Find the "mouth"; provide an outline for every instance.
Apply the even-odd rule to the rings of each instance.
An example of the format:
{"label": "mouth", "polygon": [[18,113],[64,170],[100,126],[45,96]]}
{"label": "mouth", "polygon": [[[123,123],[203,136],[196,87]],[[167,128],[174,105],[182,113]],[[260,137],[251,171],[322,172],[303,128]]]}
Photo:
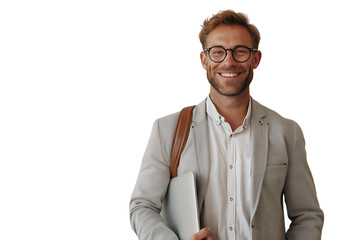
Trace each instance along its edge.
{"label": "mouth", "polygon": [[220,76],[227,78],[232,78],[240,75],[242,73],[219,73]]}

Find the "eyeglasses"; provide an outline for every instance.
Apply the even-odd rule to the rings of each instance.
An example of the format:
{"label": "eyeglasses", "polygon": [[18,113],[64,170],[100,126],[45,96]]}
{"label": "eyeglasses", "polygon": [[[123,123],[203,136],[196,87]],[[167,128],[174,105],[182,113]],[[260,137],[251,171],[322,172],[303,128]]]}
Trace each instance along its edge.
{"label": "eyeglasses", "polygon": [[256,52],[259,49],[249,48],[245,46],[240,46],[233,49],[226,49],[220,46],[215,46],[205,49],[204,52],[208,52],[210,59],[214,62],[219,63],[223,61],[226,58],[228,50],[231,50],[234,60],[240,63],[245,62],[249,59],[252,52]]}

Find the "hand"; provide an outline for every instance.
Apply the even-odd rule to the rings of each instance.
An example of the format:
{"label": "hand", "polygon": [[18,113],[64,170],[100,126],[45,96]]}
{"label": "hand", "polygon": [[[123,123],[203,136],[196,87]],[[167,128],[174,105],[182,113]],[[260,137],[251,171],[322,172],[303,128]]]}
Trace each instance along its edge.
{"label": "hand", "polygon": [[214,239],[210,236],[211,230],[211,229],[207,227],[206,227],[202,229],[197,233],[191,236],[189,240],[212,240]]}

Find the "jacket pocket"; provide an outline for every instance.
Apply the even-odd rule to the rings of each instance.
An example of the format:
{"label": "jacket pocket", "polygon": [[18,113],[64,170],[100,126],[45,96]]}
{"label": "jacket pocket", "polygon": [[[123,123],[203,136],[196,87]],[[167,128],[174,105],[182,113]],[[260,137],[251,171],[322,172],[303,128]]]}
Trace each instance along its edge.
{"label": "jacket pocket", "polygon": [[287,164],[285,163],[281,165],[275,165],[267,166],[266,169],[266,173],[280,173],[287,170]]}
{"label": "jacket pocket", "polygon": [[281,193],[282,192],[285,181],[287,170],[287,165],[279,165],[277,166],[267,166],[264,178],[263,186],[265,191],[269,192],[271,194],[269,195],[278,194],[279,198]]}

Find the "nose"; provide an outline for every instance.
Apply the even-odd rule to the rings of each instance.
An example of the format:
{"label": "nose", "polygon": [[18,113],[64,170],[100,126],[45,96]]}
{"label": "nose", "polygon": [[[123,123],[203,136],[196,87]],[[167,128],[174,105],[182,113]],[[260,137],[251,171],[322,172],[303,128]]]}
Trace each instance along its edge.
{"label": "nose", "polygon": [[232,50],[233,49],[227,49],[226,52],[226,56],[224,60],[223,59],[223,63],[235,64],[238,62],[236,61],[235,60],[232,53],[233,53]]}

